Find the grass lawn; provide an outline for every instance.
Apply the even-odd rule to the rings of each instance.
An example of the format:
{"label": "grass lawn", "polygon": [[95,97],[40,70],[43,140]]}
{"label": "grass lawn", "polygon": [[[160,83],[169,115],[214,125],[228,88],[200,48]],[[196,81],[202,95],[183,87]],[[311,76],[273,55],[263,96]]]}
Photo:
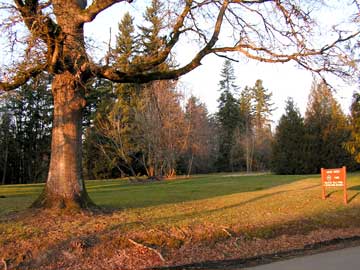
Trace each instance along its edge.
{"label": "grass lawn", "polygon": [[[60,215],[51,211],[36,212],[25,210],[42,190],[42,184],[30,185],[0,186],[0,204],[0,257],[9,260],[9,265],[21,269],[59,269],[68,267],[74,269],[136,269],[155,266],[180,264],[254,256],[294,248],[300,248],[310,243],[326,240],[337,237],[346,237],[360,234],[360,173],[348,174],[348,189],[349,205],[343,205],[341,189],[329,189],[330,197],[326,200],[321,200],[320,175],[304,176],[255,175],[251,176],[224,174],[198,176],[191,179],[184,179],[144,184],[132,184],[122,180],[88,181],[87,186],[90,196],[96,204],[114,210],[109,214],[86,214]],[[13,213],[20,210],[20,214]]]}

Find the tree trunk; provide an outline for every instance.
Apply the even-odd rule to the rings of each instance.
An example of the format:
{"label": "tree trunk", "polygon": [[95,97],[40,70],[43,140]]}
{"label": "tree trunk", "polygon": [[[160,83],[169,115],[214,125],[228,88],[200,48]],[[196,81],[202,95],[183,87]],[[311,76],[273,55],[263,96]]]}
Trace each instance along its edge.
{"label": "tree trunk", "polygon": [[43,192],[33,205],[34,207],[55,208],[87,208],[93,205],[86,191],[82,175],[82,110],[85,105],[85,100],[83,96],[83,89],[74,76],[69,71],[62,74],[56,75],[52,84],[52,91],[54,99],[54,114],[52,136],[50,165],[46,185]]}
{"label": "tree trunk", "polygon": [[6,176],[8,163],[8,144],[6,139],[6,144],[5,148],[6,146],[5,153],[5,157],[3,169],[2,184],[3,185],[5,185]]}

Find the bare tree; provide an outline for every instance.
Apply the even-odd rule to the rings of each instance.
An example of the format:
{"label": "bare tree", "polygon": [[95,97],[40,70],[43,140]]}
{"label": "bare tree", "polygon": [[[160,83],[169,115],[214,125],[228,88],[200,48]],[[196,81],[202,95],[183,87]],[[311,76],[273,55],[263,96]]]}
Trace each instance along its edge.
{"label": "bare tree", "polygon": [[[226,57],[221,53],[230,52],[237,52],[245,57],[269,63],[294,61],[306,69],[319,73],[326,71],[341,75],[348,74],[347,64],[349,58],[343,53],[342,44],[357,36],[359,32],[347,33],[334,27],[325,40],[326,44],[315,44],[320,42],[313,42],[317,23],[313,15],[311,5],[318,5],[319,1],[301,1],[285,0],[214,0],[198,1],[192,0],[170,1],[167,6],[174,8],[169,16],[169,26],[162,45],[158,52],[140,61],[135,60],[124,69],[112,66],[108,63],[101,65],[95,63],[86,51],[84,37],[84,25],[93,21],[100,13],[116,4],[122,5],[133,0],[93,0],[88,2],[76,0],[19,0],[3,1],[1,8],[3,14],[7,8],[9,17],[1,22],[2,30],[8,32],[9,46],[15,45],[18,61],[1,68],[0,91],[8,91],[23,85],[31,78],[43,72],[53,74],[52,91],[54,99],[54,112],[51,161],[45,190],[35,204],[42,207],[74,207],[87,208],[92,204],[87,194],[82,177],[81,158],[81,126],[82,110],[85,105],[86,84],[95,78],[103,78],[119,83],[143,83],[155,80],[175,79],[198,67],[205,55],[216,54]],[[192,59],[184,65],[164,71],[156,68],[167,60],[177,44],[182,40],[196,35],[199,48]],[[350,0],[348,2],[356,9],[355,3]],[[231,35],[231,39],[222,38]]]}
{"label": "bare tree", "polygon": [[184,114],[181,108],[181,103],[183,96],[176,90],[174,82],[164,81],[158,81],[147,85],[141,96],[142,105],[136,113],[136,120],[138,126],[135,140],[138,143],[142,153],[142,163],[147,172],[147,176],[151,178],[156,178],[161,177],[172,178],[176,176],[176,163],[181,152],[183,152],[184,138]]}

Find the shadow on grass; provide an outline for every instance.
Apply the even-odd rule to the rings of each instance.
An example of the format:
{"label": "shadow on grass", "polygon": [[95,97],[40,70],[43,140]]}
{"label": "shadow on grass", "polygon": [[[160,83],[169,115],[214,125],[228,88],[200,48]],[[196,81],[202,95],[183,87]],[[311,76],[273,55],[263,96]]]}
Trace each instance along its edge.
{"label": "shadow on grass", "polygon": [[[358,193],[355,193],[352,197],[348,199],[348,203],[351,203],[356,197],[360,195],[360,192],[356,192]],[[350,188],[348,189],[351,190],[360,191],[360,185],[356,185],[358,186],[353,186]]]}
{"label": "shadow on grass", "polygon": [[[111,188],[109,188],[105,182],[102,188],[98,183],[93,187],[89,181],[88,190],[93,201],[102,207],[119,208],[134,208],[149,207],[172,203],[179,203],[207,199],[246,192],[253,192],[267,189],[291,183],[308,178],[310,176],[289,176],[268,175],[264,176],[221,177],[214,177],[202,178],[174,181],[166,181],[154,183],[140,184],[135,185],[122,183],[117,186],[110,182]],[[312,186],[303,189],[310,189],[319,185]]]}

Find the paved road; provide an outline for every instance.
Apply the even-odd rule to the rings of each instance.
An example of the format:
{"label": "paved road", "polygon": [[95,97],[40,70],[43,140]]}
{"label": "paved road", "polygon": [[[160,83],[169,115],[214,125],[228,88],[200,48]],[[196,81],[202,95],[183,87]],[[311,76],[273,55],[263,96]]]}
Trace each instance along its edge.
{"label": "paved road", "polygon": [[360,270],[360,247],[353,247],[340,250],[323,253],[309,256],[301,257],[269,264],[250,268],[243,268],[250,270]]}

